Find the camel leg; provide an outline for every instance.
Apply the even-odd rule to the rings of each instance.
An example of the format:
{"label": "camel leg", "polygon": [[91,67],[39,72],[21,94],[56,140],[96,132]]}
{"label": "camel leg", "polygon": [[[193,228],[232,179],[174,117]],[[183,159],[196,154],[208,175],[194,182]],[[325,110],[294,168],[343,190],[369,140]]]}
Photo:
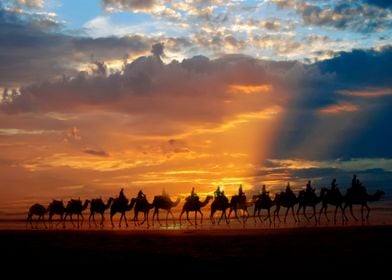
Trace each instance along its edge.
{"label": "camel leg", "polygon": [[[286,223],[287,216],[290,209],[289,206],[286,210],[286,211],[284,219],[284,223]],[[295,211],[293,209],[292,207],[292,211]]]}
{"label": "camel leg", "polygon": [[179,219],[180,227],[182,223],[181,224],[181,219],[184,212],[183,210],[180,215]]}
{"label": "camel leg", "polygon": [[93,213],[90,213],[88,220],[89,224],[89,228],[91,228],[91,218],[93,217]]}
{"label": "camel leg", "polygon": [[168,221],[169,213],[171,213],[170,208],[168,211],[167,209],[166,218],[166,227],[168,227]]}
{"label": "camel leg", "polygon": [[80,215],[81,219],[80,227],[82,227],[84,221],[84,217],[82,213],[77,215]]}
{"label": "camel leg", "polygon": [[121,228],[121,224],[124,216],[124,213],[121,213],[119,224],[119,228]]}
{"label": "camel leg", "polygon": [[270,212],[270,208],[268,208],[267,210],[268,218],[271,225],[272,222]]}
{"label": "camel leg", "polygon": [[195,211],[195,226],[197,226],[197,211]]}
{"label": "camel leg", "polygon": [[114,214],[112,213],[110,213],[110,220],[112,227],[113,228],[114,228],[114,224],[112,219]]}
{"label": "camel leg", "polygon": [[45,229],[47,229],[47,227],[45,221],[45,217],[43,215],[43,218],[42,218]]}
{"label": "camel leg", "polygon": [[366,220],[370,219],[369,218],[370,213],[371,209],[370,208],[366,203],[365,206],[367,209],[367,211]]}
{"label": "camel leg", "polygon": [[361,205],[361,218],[362,224],[364,221],[363,212],[364,206],[365,205]]}
{"label": "camel leg", "polygon": [[350,208],[350,212],[352,216],[355,220],[355,221],[359,221],[358,220],[355,216],[353,212],[353,208],[351,204],[349,207]]}
{"label": "camel leg", "polygon": [[[186,213],[187,221],[192,225],[193,225],[189,218],[189,213],[187,210]],[[196,216],[196,215],[195,214],[195,216]]]}
{"label": "camel leg", "polygon": [[215,220],[214,220],[213,216],[216,211],[212,209],[211,208],[210,219],[212,224],[215,224]]}
{"label": "camel leg", "polygon": [[203,214],[199,208],[198,212],[200,213],[201,217],[200,225],[201,223],[202,225],[203,219]]}
{"label": "camel leg", "polygon": [[26,222],[26,228],[28,225],[29,222],[31,226],[31,228],[33,228],[32,219],[32,215],[29,214]]}
{"label": "camel leg", "polygon": [[170,208],[169,211],[172,217],[173,224],[175,227],[175,217]]}
{"label": "camel leg", "polygon": [[316,214],[316,208],[314,204],[313,209],[313,215],[315,219],[315,223],[317,224],[318,222]]}
{"label": "camel leg", "polygon": [[[101,215],[101,221],[100,226],[103,227],[104,225],[104,212],[102,212]],[[95,223],[95,218],[94,221]]]}
{"label": "camel leg", "polygon": [[279,224],[281,222],[279,214],[280,210],[280,207],[276,207],[275,211],[274,212],[274,219],[273,220],[275,224],[275,217],[279,218],[278,219]]}
{"label": "camel leg", "polygon": [[[254,213],[253,217],[254,219],[254,223],[257,224],[256,213],[258,209],[257,210],[255,205],[254,209]],[[258,212],[258,216],[259,218],[259,214]]]}
{"label": "camel leg", "polygon": [[[224,210],[220,211],[222,212],[220,218],[218,220],[217,224],[219,224],[225,214],[225,211]],[[215,221],[212,223],[215,224]]]}

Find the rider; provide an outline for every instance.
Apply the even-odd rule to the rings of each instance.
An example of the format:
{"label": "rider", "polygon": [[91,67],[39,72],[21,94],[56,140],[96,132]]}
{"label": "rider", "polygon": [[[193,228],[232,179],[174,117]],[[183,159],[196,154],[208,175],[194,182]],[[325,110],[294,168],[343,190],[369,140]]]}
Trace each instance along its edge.
{"label": "rider", "polygon": [[168,193],[166,191],[164,187],[162,191],[162,196],[165,197],[169,197]]}
{"label": "rider", "polygon": [[214,193],[215,197],[218,198],[222,196],[223,192],[223,191],[220,190],[220,186],[219,185]]}
{"label": "rider", "polygon": [[314,191],[314,190],[311,185],[311,180],[309,180],[306,186],[306,191],[305,189],[306,193],[313,193]]}
{"label": "rider", "polygon": [[190,196],[186,199],[192,201],[197,201],[199,198],[195,191],[195,189],[193,186]]}
{"label": "rider", "polygon": [[137,197],[139,200],[145,199],[146,197],[144,193],[143,194],[142,190],[139,190]]}
{"label": "rider", "polygon": [[336,191],[337,189],[337,187],[336,178],[334,178],[331,183],[331,191]]}
{"label": "rider", "polygon": [[291,186],[290,188],[290,183],[289,181],[286,187],[286,193],[292,193]]}
{"label": "rider", "polygon": [[263,184],[262,189],[262,195],[267,195],[270,193],[266,191],[266,187],[265,184]]}
{"label": "rider", "polygon": [[238,192],[238,196],[241,197],[245,195],[242,188],[242,184],[240,184],[239,191]]}

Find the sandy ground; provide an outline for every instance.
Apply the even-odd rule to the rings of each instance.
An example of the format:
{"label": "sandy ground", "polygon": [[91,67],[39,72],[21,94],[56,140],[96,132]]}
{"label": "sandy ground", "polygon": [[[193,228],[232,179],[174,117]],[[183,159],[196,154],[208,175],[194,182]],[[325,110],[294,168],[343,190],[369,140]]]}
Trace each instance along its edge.
{"label": "sandy ground", "polygon": [[98,231],[78,230],[0,230],[0,250],[2,254],[2,267],[6,269],[13,265],[25,268],[50,268],[64,271],[78,269],[94,271],[98,269],[125,269],[129,271],[135,269],[154,274],[163,269],[175,272],[186,272],[193,271],[197,274],[203,272],[217,272],[230,275],[232,271],[240,271],[244,274],[252,275],[261,271],[277,274],[292,272],[297,274],[316,273],[333,273],[337,271],[368,273],[378,273],[389,272],[392,259],[392,226],[351,226],[347,227],[310,227],[302,228],[207,230],[153,230],[127,231],[105,230]]}

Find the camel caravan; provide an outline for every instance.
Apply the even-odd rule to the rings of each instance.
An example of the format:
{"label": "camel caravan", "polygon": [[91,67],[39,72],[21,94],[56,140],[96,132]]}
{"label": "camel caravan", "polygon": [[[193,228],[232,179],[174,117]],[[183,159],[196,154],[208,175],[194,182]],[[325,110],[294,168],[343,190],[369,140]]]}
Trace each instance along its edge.
{"label": "camel caravan", "polygon": [[[271,224],[281,223],[280,209],[285,208],[283,221],[285,224],[290,211],[294,222],[299,222],[302,215],[306,221],[314,220],[316,224],[320,222],[322,218],[329,222],[327,211],[329,205],[335,207],[333,220],[336,225],[338,213],[343,224],[349,220],[346,214],[347,207],[354,220],[359,221],[353,212],[353,205],[360,205],[361,219],[362,223],[369,219],[370,209],[368,202],[378,201],[385,193],[378,189],[374,194],[370,194],[354,174],[351,185],[344,196],[340,191],[334,178],[330,188],[321,188],[319,196],[317,195],[309,180],[305,188],[296,195],[288,182],[285,191],[277,192],[272,199],[264,184],[261,192],[248,200],[240,185],[237,195],[233,195],[230,200],[219,187],[214,191],[214,195],[208,195],[202,202],[193,187],[190,195],[186,198],[179,216],[179,223],[181,227],[183,214],[185,214],[187,222],[192,225],[197,225],[197,215],[200,214],[200,224],[204,216],[201,210],[213,200],[210,207],[210,220],[212,224],[219,224],[223,219],[228,225],[232,217],[244,225],[250,216],[248,209],[253,207],[253,215],[254,223],[267,221]],[[150,227],[149,216],[150,210],[153,210],[152,223],[154,227],[155,218],[161,227],[159,216],[159,210],[166,211],[165,225],[169,226],[169,217],[171,217],[173,225],[177,224],[172,209],[179,205],[181,199],[179,196],[174,202],[164,190],[162,195],[154,196],[153,202],[149,202],[145,194],[140,190],[135,198],[128,199],[124,194],[124,190],[122,188],[117,198],[110,197],[106,202],[99,198],[89,200],[71,199],[65,206],[63,200],[54,200],[46,207],[40,204],[34,204],[29,208],[26,226],[30,225],[33,229],[33,216],[37,216],[35,228],[41,220],[47,229],[44,216],[48,214],[48,227],[53,228],[53,216],[58,215],[56,227],[61,224],[64,229],[68,217],[73,227],[80,228],[84,221],[83,212],[89,207],[90,213],[88,220],[89,229],[93,224],[96,228],[98,225],[95,219],[95,213],[100,215],[99,227],[104,227],[105,211],[109,210],[110,224],[114,228],[113,218],[118,212],[120,216],[118,227],[124,222],[128,228],[126,213],[133,209],[134,213],[133,220],[135,227],[145,223]],[[189,217],[190,212],[194,212],[194,223]],[[214,217],[216,212],[220,212],[219,220]],[[317,212],[315,207],[320,203],[321,207]],[[308,216],[307,208],[311,209],[311,215]],[[139,214],[143,214],[143,219],[139,221]],[[264,216],[261,215],[266,212]]]}

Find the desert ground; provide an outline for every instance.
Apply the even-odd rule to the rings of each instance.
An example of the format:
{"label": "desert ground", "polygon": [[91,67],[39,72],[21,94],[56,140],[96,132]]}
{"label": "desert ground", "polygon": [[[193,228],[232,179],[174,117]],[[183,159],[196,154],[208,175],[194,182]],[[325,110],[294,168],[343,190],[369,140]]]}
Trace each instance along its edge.
{"label": "desert ground", "polygon": [[106,230],[0,230],[0,248],[3,258],[3,267],[7,268],[16,264],[23,267],[58,269],[64,271],[69,268],[75,269],[94,270],[101,268],[124,269],[128,271],[135,269],[150,273],[155,273],[161,269],[180,272],[218,272],[230,275],[231,271],[239,271],[251,275],[256,272],[283,273],[333,273],[337,271],[368,273],[382,273],[389,270],[389,266],[392,259],[392,226],[338,226],[318,227],[233,229],[199,230],[195,229],[167,230],[132,230],[128,231]]}

